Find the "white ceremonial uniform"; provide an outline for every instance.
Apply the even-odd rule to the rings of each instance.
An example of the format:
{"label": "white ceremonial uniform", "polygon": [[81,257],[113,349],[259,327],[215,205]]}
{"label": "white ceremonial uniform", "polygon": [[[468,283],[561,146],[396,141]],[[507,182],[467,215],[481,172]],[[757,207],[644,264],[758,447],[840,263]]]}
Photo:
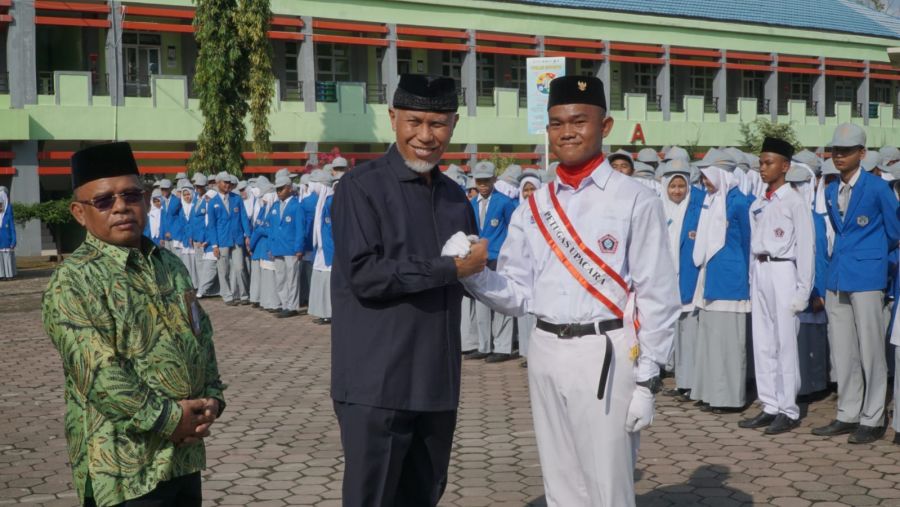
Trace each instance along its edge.
{"label": "white ceremonial uniform", "polygon": [[756,199],[750,208],[751,224],[751,263],[750,278],[751,286],[753,346],[755,373],[758,395],[763,411],[771,415],[783,414],[795,420],[801,416],[796,400],[801,384],[797,337],[800,325],[798,314],[807,308],[815,274],[814,230],[810,206],[787,182],[768,198],[764,196]]}
{"label": "white ceremonial uniform", "polygon": [[[580,507],[626,507],[635,505],[633,475],[639,433],[626,431],[626,419],[636,390],[635,382],[655,377],[672,352],[674,325],[681,310],[662,204],[652,191],[633,179],[614,171],[605,161],[575,189],[559,183],[539,189],[534,195],[538,202],[548,202],[551,189],[555,190],[559,201],[584,243],[624,280],[634,296],[641,326],[638,335],[641,353],[635,362],[631,334],[622,329],[566,340],[539,329],[532,333],[528,361],[529,388],[546,498],[549,506]],[[519,317],[531,313],[538,319],[552,324],[595,323],[617,319],[617,315],[580,285],[548,245],[529,206],[520,206],[513,215],[508,233],[500,254],[497,271],[486,270],[463,281],[469,291],[496,311]],[[613,357],[604,400],[598,400],[598,386],[608,337],[613,346]],[[620,308],[626,308],[626,297],[613,302]]]}

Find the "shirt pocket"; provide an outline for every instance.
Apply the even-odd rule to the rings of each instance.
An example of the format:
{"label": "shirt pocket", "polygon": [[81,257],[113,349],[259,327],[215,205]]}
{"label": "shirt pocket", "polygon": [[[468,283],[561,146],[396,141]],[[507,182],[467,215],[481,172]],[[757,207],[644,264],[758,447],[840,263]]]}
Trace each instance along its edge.
{"label": "shirt pocket", "polygon": [[882,260],[885,256],[884,252],[878,248],[868,248],[866,249],[860,249],[854,252],[854,257],[858,260],[862,261],[869,260]]}

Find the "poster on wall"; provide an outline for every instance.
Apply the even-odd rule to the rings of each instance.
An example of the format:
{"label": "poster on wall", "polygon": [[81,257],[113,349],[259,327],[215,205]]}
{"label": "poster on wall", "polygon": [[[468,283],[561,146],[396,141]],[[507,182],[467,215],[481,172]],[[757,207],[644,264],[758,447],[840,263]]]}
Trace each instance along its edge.
{"label": "poster on wall", "polygon": [[566,71],[566,59],[562,57],[544,57],[542,58],[528,58],[526,62],[527,68],[527,95],[528,129],[530,134],[544,134],[547,123],[547,107],[549,96],[549,82],[558,77],[564,76]]}
{"label": "poster on wall", "polygon": [[177,62],[176,51],[176,47],[173,45],[168,45],[166,53],[166,64],[168,69],[172,69],[176,68]]}

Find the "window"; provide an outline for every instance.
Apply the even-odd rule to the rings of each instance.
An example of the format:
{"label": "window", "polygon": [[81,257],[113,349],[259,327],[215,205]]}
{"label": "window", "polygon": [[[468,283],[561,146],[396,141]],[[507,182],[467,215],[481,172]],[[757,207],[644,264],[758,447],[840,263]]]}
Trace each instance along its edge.
{"label": "window", "polygon": [[658,66],[651,64],[635,64],[634,67],[633,81],[634,85],[632,91],[634,93],[643,93],[647,95],[648,102],[655,102],[657,93],[656,83],[659,72]]}
{"label": "window", "polygon": [[812,82],[813,76],[806,74],[793,74],[791,78],[790,92],[788,96],[789,100],[801,100],[805,102],[808,102],[812,100]]}
{"label": "window", "polygon": [[853,79],[837,79],[835,82],[835,102],[846,102],[855,103],[857,99],[857,86]]}
{"label": "window", "polygon": [[460,52],[450,51],[442,51],[442,75],[445,76],[450,77],[458,82],[461,82],[461,71],[463,62],[464,54]]}
{"label": "window", "polygon": [[316,76],[318,81],[350,81],[350,51],[346,46],[327,43],[316,44]]}
{"label": "window", "polygon": [[757,71],[742,71],[741,90],[741,97],[750,98],[756,98],[761,99],[764,95],[764,85],[765,79],[762,73]]}
{"label": "window", "polygon": [[688,95],[703,96],[707,101],[711,99],[713,95],[713,85],[716,69],[706,68],[691,68],[689,79],[689,90]]}
{"label": "window", "polygon": [[478,69],[477,73],[478,95],[493,98],[493,92],[496,81],[496,66],[495,59],[493,54],[477,54],[477,65]]}
{"label": "window", "polygon": [[524,57],[514,56],[510,56],[510,79],[509,86],[512,88],[517,88],[520,90],[520,94],[524,95],[526,91],[527,73],[526,61]]}
{"label": "window", "polygon": [[890,104],[894,103],[891,82],[880,80],[873,80],[870,99],[870,102],[874,102]]}
{"label": "window", "polygon": [[[412,61],[412,51],[407,48],[400,48],[397,50],[398,66],[398,73],[402,75],[402,74],[406,74],[411,73],[413,68]],[[377,60],[381,61],[380,56]]]}

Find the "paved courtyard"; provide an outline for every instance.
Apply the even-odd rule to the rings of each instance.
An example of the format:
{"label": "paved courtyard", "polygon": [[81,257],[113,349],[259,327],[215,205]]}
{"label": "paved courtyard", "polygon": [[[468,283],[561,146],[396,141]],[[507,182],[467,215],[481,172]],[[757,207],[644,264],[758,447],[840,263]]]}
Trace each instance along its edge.
{"label": "paved courtyard", "polygon": [[[281,320],[248,307],[226,307],[219,300],[202,302],[214,321],[220,370],[228,384],[228,408],[208,441],[209,468],[204,474],[204,494],[207,505],[279,506],[284,505],[339,505],[342,464],[338,430],[328,394],[329,329],[312,323],[309,317]],[[835,410],[833,397],[813,404],[799,431],[769,439],[759,431],[739,429],[736,424],[742,415],[711,415],[661,396],[654,425],[643,433],[637,476],[638,506],[701,505],[856,506],[900,504],[900,447],[892,445],[893,431],[875,445],[850,446],[845,439],[824,439],[810,435],[810,427],[828,422]],[[0,283],[0,505],[77,505],[65,453],[60,361],[40,325],[39,294],[46,282],[46,272],[29,271],[18,281]],[[525,372],[516,361],[495,365],[465,361],[463,371],[463,393],[447,491],[442,506],[507,506],[544,505],[539,464],[531,421]]]}

